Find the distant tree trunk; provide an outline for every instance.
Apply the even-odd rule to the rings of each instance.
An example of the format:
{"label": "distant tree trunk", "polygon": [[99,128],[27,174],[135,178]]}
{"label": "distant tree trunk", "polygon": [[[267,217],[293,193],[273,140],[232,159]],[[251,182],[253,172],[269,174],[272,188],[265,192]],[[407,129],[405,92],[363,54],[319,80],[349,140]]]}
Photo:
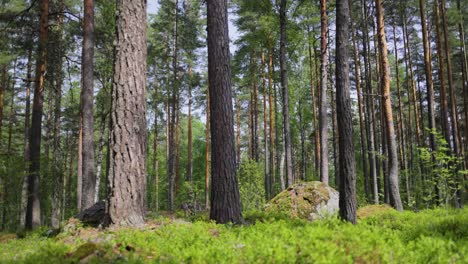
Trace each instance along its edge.
{"label": "distant tree trunk", "polygon": [[[426,23],[425,4],[425,0],[419,0],[420,13],[421,19],[421,23],[423,39],[424,56],[425,74],[426,76],[427,94],[428,110],[429,128],[431,130],[435,129],[435,125],[434,100],[434,92],[432,76],[431,55],[430,47],[427,28]],[[429,136],[430,140],[430,146],[433,152],[436,150],[436,144],[435,135],[431,132]]]}
{"label": "distant tree trunk", "polygon": [[[210,98],[209,85],[207,86],[206,99],[207,103],[206,104],[206,119],[205,138],[206,142],[205,155],[205,206],[208,211],[210,207],[210,195],[209,197],[210,189],[210,171],[211,149],[210,124],[211,120],[210,111]],[[238,146],[238,154],[240,158],[240,119],[239,108],[238,113],[238,139],[239,137]],[[237,163],[240,163],[239,159]]]}
{"label": "distant tree trunk", "polygon": [[[25,111],[24,139],[24,157],[25,166],[24,168],[26,176],[27,174],[29,164],[30,148],[30,116],[31,112],[30,107],[31,83],[33,82],[32,77],[32,47],[30,47],[28,51],[28,56],[26,84]],[[25,227],[25,219],[27,206],[28,194],[28,177],[24,177],[22,185],[21,201],[20,214],[20,226],[21,228]]]}
{"label": "distant tree trunk", "polygon": [[79,126],[78,137],[78,145],[77,172],[77,196],[76,194],[77,210],[79,212],[81,212],[82,204],[83,176],[82,175],[83,169],[82,171],[83,165],[82,159],[83,145],[83,126],[82,122],[83,123],[81,115],[81,109],[80,112]]}
{"label": "distant tree trunk", "polygon": [[[457,0],[457,8],[460,15],[460,19],[458,25],[460,42],[460,46],[462,57],[462,83],[464,103],[464,117],[465,121],[464,124],[465,136],[464,134],[465,140],[465,150],[468,151],[468,64],[466,54],[465,40],[464,25],[464,16],[461,6],[460,0]],[[464,155],[465,159],[465,168],[468,168],[468,155]]]}
{"label": "distant tree trunk", "polygon": [[178,112],[176,100],[177,100],[178,86],[178,20],[179,16],[178,11],[178,0],[175,0],[175,20],[173,32],[173,36],[174,40],[172,50],[173,48],[172,64],[173,76],[172,97],[170,101],[171,105],[170,113],[169,139],[169,153],[167,166],[168,172],[169,189],[168,193],[169,209],[170,211],[174,211],[175,194],[177,181],[176,178],[176,161],[177,155],[176,150],[177,118],[177,112]]}
{"label": "distant tree trunk", "polygon": [[157,70],[155,66],[155,79],[153,99],[154,103],[154,108],[153,110],[155,115],[154,124],[154,128],[153,151],[153,170],[155,174],[155,195],[154,199],[155,205],[155,211],[158,212],[159,210],[159,162],[158,153],[159,155],[158,148],[159,144],[158,121],[158,89]]}
{"label": "distant tree trunk", "polygon": [[[312,52],[312,47],[309,40],[308,43],[309,66],[309,71],[311,91],[312,101],[313,129],[314,127],[313,134],[313,141],[315,146],[314,150],[315,154],[315,171],[317,175],[320,175],[319,166],[320,168],[320,152],[321,154],[320,147],[320,135],[318,127],[317,114],[316,99],[315,93],[314,70],[314,64]],[[310,28],[308,26],[308,34],[310,40],[311,37]]]}
{"label": "distant tree trunk", "polygon": [[388,145],[389,166],[388,179],[389,183],[390,203],[397,210],[402,211],[403,207],[400,196],[398,174],[398,155],[396,137],[393,120],[393,114],[391,105],[390,90],[390,71],[388,59],[388,53],[386,39],[382,0],[376,0],[378,31],[378,37],[379,51],[381,55],[382,64],[381,81],[381,90],[383,98],[383,105],[385,116],[385,126]]}
{"label": "distant tree trunk", "polygon": [[268,200],[272,198],[272,184],[270,172],[270,167],[269,163],[270,159],[269,156],[270,152],[269,152],[268,129],[268,121],[267,117],[268,113],[267,102],[267,95],[268,91],[266,85],[265,61],[265,55],[262,51],[261,60],[262,83],[263,95],[263,122],[264,152],[265,156],[264,161],[264,167],[265,165],[264,172],[265,174],[264,179],[264,183],[266,198]]}
{"label": "distant tree trunk", "polygon": [[40,155],[43,108],[44,94],[44,76],[46,69],[46,65],[48,34],[48,18],[49,0],[41,0],[40,5],[39,45],[37,55],[35,81],[31,128],[30,141],[30,168],[28,178],[28,199],[25,226],[28,229],[32,229],[38,227],[41,223],[40,196]]}
{"label": "distant tree trunk", "polygon": [[[251,104],[252,138],[252,158],[255,162],[259,162],[259,153],[258,122],[258,93],[256,76],[252,80],[252,93]],[[254,51],[251,55],[251,66],[252,71],[251,73],[253,77],[257,75],[256,68],[256,56]]]}
{"label": "distant tree trunk", "polygon": [[[236,127],[237,125],[236,133],[236,145],[237,163],[237,167],[238,169],[241,162],[241,104],[240,99],[237,98],[235,99],[236,103]],[[209,100],[207,95],[207,101]],[[208,123],[207,126],[209,127]],[[209,139],[209,137],[206,138]]]}
{"label": "distant tree trunk", "polygon": [[320,138],[321,153],[320,156],[321,160],[320,163],[320,173],[321,181],[328,185],[329,180],[328,169],[328,116],[327,109],[328,111],[327,94],[327,32],[328,28],[327,17],[327,6],[326,4],[327,0],[320,0],[321,26],[321,65],[320,69],[321,73],[320,90],[320,105],[319,116]]}
{"label": "distant tree trunk", "polygon": [[[355,29],[353,19],[351,14],[350,18],[350,22],[352,37],[353,49],[354,69],[356,86],[358,102],[359,121],[360,133],[361,152],[363,169],[364,183],[364,189],[366,197],[369,201],[370,196],[368,178],[367,160],[366,158],[367,144],[365,136],[366,132],[364,124],[365,120],[364,119],[364,110],[362,101],[361,82],[361,74],[360,61],[358,56],[359,50],[356,42]],[[351,9],[351,5],[350,3],[350,11]]]}
{"label": "distant tree trunk", "polygon": [[276,175],[276,162],[275,155],[276,157],[275,138],[275,114],[274,116],[275,106],[273,100],[273,75],[272,71],[273,65],[273,54],[270,48],[268,51],[268,89],[269,99],[268,97],[269,103],[269,128],[270,152],[271,150],[270,157],[270,161],[271,169],[270,167],[271,177],[271,196],[274,196],[274,186]]}
{"label": "distant tree trunk", "polygon": [[81,211],[94,205],[96,177],[94,170],[94,134],[93,99],[94,93],[93,85],[94,75],[93,71],[94,43],[94,0],[84,0],[84,11],[83,34],[82,65],[82,82],[81,105],[82,109],[81,111],[83,123],[83,133],[82,174],[83,179],[82,184],[82,192]]}
{"label": "distant tree trunk", "polygon": [[7,68],[6,64],[2,69],[1,74],[0,93],[0,134],[2,130],[3,120],[4,104],[6,87],[7,87]]}
{"label": "distant tree trunk", "polygon": [[362,8],[362,12],[364,28],[363,37],[363,57],[365,66],[365,70],[366,90],[367,95],[365,99],[366,101],[366,117],[368,148],[368,157],[370,166],[370,170],[371,186],[373,198],[373,203],[377,204],[379,203],[378,180],[378,175],[377,162],[376,158],[377,148],[375,142],[376,138],[374,102],[374,98],[372,84],[372,72],[370,58],[370,45],[368,25],[368,15],[366,5],[366,1],[364,0],[361,2]]}
{"label": "distant tree trunk", "polygon": [[104,138],[105,138],[106,122],[106,113],[102,113],[101,118],[101,126],[99,139],[98,152],[97,162],[96,175],[95,191],[94,198],[94,203],[100,202],[99,201],[99,196],[101,179],[102,169],[103,157],[104,151],[103,151],[105,143]]}
{"label": "distant tree trunk", "polygon": [[452,146],[450,136],[450,132],[448,109],[447,97],[446,88],[444,67],[445,67],[444,63],[443,52],[444,47],[442,45],[441,38],[442,34],[440,28],[440,19],[439,4],[439,0],[435,0],[434,5],[435,20],[436,32],[436,45],[437,49],[438,69],[438,74],[440,85],[440,103],[441,115],[440,120],[441,118],[442,129],[443,135],[449,146]]}
{"label": "distant tree trunk", "polygon": [[235,146],[234,123],[231,95],[231,81],[228,24],[227,0],[207,0],[208,62],[209,96],[212,101],[210,103],[210,112],[213,116],[210,119],[212,150],[212,159],[211,202],[210,219],[214,220],[218,223],[242,223],[242,217],[240,203],[240,197],[236,173],[236,155]]}
{"label": "distant tree trunk", "polygon": [[187,150],[188,154],[187,169],[187,179],[192,185],[193,177],[193,161],[192,144],[193,146],[192,140],[193,136],[192,135],[192,87],[191,83],[192,71],[192,67],[190,63],[189,62],[188,71],[189,77],[188,86],[189,97],[188,108],[188,122],[187,126],[188,142]]}
{"label": "distant tree trunk", "polygon": [[55,95],[55,102],[53,130],[54,137],[53,138],[53,160],[52,179],[53,183],[52,206],[52,212],[51,221],[52,227],[59,228],[60,221],[61,217],[60,216],[61,187],[62,173],[63,175],[62,168],[59,161],[61,153],[60,150],[60,127],[61,107],[62,87],[63,75],[62,77],[63,49],[63,13],[64,5],[63,1],[59,1],[59,13],[57,17],[59,30],[58,43],[58,66],[56,74]]}
{"label": "distant tree trunk", "polygon": [[[453,81],[452,65],[451,58],[451,49],[450,47],[447,17],[446,10],[446,0],[442,0],[440,4],[442,16],[443,28],[444,36],[445,52],[447,71],[449,88],[450,98],[450,111],[451,127],[453,143],[453,151],[457,157],[464,157],[464,152],[461,135],[459,132],[459,118],[454,84]],[[461,208],[462,206],[462,192],[459,187],[456,193],[456,197],[455,201],[456,207]],[[463,180],[457,179],[458,183],[463,186]]]}
{"label": "distant tree trunk", "polygon": [[112,97],[111,158],[110,162],[108,211],[110,219],[110,224],[117,226],[143,225],[146,205],[146,138],[147,134],[146,127],[146,16],[146,1],[136,1],[130,2],[118,0],[117,5],[116,32],[116,51]]}
{"label": "distant tree trunk", "polygon": [[339,0],[336,4],[336,92],[337,114],[337,119],[339,135],[339,160],[340,164],[339,169],[340,180],[339,184],[340,198],[339,196],[340,214],[341,218],[352,223],[356,223],[356,213],[357,209],[356,192],[356,180],[353,135],[352,114],[349,79],[349,67],[348,63],[349,59],[347,46],[349,39],[348,35],[349,13],[349,6],[347,0]]}
{"label": "distant tree trunk", "polygon": [[287,0],[281,0],[279,14],[280,12],[280,56],[281,84],[283,92],[283,105],[284,139],[286,163],[286,168],[287,186],[293,185],[294,181],[294,172],[292,144],[290,131],[289,100],[288,80],[287,73],[287,34],[286,30],[287,16]]}

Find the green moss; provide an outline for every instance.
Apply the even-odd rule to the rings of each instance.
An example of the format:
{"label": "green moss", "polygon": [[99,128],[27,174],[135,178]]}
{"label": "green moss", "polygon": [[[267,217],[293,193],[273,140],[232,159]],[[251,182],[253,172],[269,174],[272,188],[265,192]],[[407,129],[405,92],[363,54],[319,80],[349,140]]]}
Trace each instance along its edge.
{"label": "green moss", "polygon": [[382,214],[392,212],[393,212],[397,211],[390,206],[386,204],[382,204],[380,205],[369,205],[358,209],[357,215],[358,219],[364,219],[368,217]]}
{"label": "green moss", "polygon": [[[124,229],[112,231],[112,239],[102,239],[95,243],[77,240],[65,245],[62,239],[42,237],[36,233],[30,233],[23,239],[12,239],[0,245],[0,263],[92,263],[465,263],[468,255],[468,209],[456,210],[435,209],[422,211],[418,213],[389,210],[380,214],[374,214],[362,219],[355,225],[332,219],[310,222],[298,219],[288,219],[275,213],[256,212],[246,217],[257,220],[248,226],[218,225],[211,222],[197,221],[189,225],[167,222],[141,229]],[[103,237],[108,237],[109,231],[99,233]]]}

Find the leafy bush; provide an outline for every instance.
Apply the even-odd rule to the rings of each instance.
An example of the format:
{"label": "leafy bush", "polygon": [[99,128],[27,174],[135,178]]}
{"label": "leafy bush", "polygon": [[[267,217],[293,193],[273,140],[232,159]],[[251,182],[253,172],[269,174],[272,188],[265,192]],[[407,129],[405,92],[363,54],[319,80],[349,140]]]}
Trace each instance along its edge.
{"label": "leafy bush", "polygon": [[258,163],[252,160],[245,160],[241,163],[238,175],[239,181],[239,188],[241,199],[241,203],[243,211],[259,210],[263,208],[265,204],[265,194],[263,170],[262,166]]}

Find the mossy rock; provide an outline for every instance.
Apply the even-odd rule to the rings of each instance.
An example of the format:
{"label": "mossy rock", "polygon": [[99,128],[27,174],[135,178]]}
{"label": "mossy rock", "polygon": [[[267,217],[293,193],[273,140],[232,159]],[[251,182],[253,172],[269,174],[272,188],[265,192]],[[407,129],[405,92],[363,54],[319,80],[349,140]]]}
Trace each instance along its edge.
{"label": "mossy rock", "polygon": [[380,215],[385,213],[397,211],[390,206],[386,204],[381,204],[379,205],[369,205],[358,209],[357,214],[358,219],[364,219],[368,217],[373,216]]}
{"label": "mossy rock", "polygon": [[317,181],[312,182],[305,182],[292,185],[272,199],[266,206],[265,212],[278,213],[288,215],[289,217],[309,220],[311,221],[333,215],[339,211],[339,193],[328,185]]}

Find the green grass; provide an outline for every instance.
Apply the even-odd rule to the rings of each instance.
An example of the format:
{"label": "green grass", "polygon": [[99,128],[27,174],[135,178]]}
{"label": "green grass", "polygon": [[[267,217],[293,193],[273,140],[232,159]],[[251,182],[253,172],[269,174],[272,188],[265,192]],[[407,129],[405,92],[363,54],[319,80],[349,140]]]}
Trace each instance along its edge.
{"label": "green grass", "polygon": [[151,221],[147,228],[99,231],[95,229],[83,228],[60,234],[53,238],[46,238],[41,230],[27,235],[24,239],[16,239],[6,234],[0,235],[0,263],[77,263],[81,261],[91,263],[276,263],[468,263],[468,210],[449,210],[438,209],[422,211],[418,213],[408,212],[399,213],[393,210],[381,210],[376,214],[368,213],[355,226],[335,219],[330,219],[313,222],[289,219],[281,216],[257,212],[246,215],[251,224],[242,226],[220,225],[203,221],[188,222],[161,217]]}

